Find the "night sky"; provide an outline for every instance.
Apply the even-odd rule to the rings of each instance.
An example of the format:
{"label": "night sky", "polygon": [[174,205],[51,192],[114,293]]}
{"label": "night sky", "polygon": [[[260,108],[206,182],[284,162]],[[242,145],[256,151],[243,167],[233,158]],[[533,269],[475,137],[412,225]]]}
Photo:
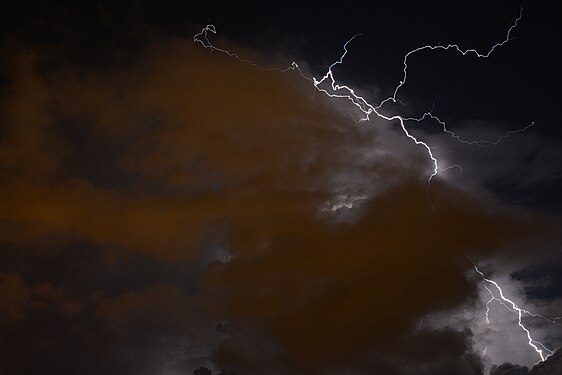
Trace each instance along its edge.
{"label": "night sky", "polygon": [[[119,2],[19,2],[0,10],[0,375],[54,374],[221,375],[545,375],[562,374],[562,297],[562,131],[561,123],[562,9],[546,2],[342,2],[217,4],[144,0]],[[449,49],[424,49],[408,56],[406,81],[390,101],[404,76],[404,56],[419,47],[455,44],[484,54],[500,42],[487,59]],[[368,116],[349,99],[350,90],[331,88],[329,80],[314,86],[327,72],[378,111]],[[206,40],[193,38],[211,23],[218,31]]]}

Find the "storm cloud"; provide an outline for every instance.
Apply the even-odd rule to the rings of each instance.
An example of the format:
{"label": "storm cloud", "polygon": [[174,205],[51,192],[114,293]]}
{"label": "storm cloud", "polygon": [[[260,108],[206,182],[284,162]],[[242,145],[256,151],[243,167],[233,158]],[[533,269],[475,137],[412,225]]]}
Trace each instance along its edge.
{"label": "storm cloud", "polygon": [[[465,274],[472,266],[466,255],[482,259],[543,241],[537,233],[555,232],[558,225],[545,215],[511,207],[461,188],[438,177],[427,185],[432,166],[425,149],[404,136],[397,124],[375,119],[359,123],[351,105],[319,95],[297,72],[264,71],[180,39],[152,35],[143,47],[106,65],[61,64],[57,52],[11,43],[4,46],[8,79],[2,90],[0,150],[0,240],[5,268],[0,270],[0,326],[9,343],[0,347],[0,369],[7,372],[36,373],[39,368],[49,371],[108,373],[189,373],[203,367],[230,374],[335,374],[343,372],[397,374],[482,374],[483,362],[473,350],[470,331],[443,327],[417,332],[420,317],[476,301],[479,289]],[[224,45],[251,53],[272,65],[280,62],[223,40]],[[517,373],[505,364],[493,374]],[[57,272],[41,270],[50,261],[58,265]],[[32,363],[27,356],[40,353]]]}

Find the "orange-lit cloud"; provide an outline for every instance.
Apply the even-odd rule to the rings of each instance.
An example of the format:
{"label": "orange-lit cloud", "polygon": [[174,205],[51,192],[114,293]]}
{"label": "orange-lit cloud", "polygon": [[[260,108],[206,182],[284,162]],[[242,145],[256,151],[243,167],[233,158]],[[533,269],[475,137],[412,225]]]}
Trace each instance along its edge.
{"label": "orange-lit cloud", "polygon": [[[14,74],[2,102],[2,117],[6,123],[1,139],[0,242],[23,247],[59,241],[86,241],[104,248],[135,253],[170,261],[193,261],[212,246],[231,256],[230,262],[215,262],[206,274],[201,298],[212,312],[236,323],[255,325],[272,337],[288,367],[308,371],[349,364],[373,352],[400,352],[401,340],[419,316],[463,302],[473,292],[463,273],[469,266],[464,254],[486,254],[526,235],[526,225],[520,218],[494,212],[469,195],[436,182],[427,190],[425,153],[384,123],[355,124],[346,107],[313,94],[297,75],[265,72],[178,41],[163,41],[138,54],[136,61],[104,71],[65,67],[41,70],[44,56],[14,58]],[[133,293],[103,299],[95,311],[96,319],[120,325],[138,310],[167,311],[188,303],[177,288],[159,285],[141,295]],[[6,315],[17,318],[28,297],[16,276],[6,276],[7,302]],[[367,197],[351,209],[330,210],[332,202],[351,194]],[[227,367],[237,360],[223,349],[217,357]],[[43,293],[58,295],[46,288]]]}

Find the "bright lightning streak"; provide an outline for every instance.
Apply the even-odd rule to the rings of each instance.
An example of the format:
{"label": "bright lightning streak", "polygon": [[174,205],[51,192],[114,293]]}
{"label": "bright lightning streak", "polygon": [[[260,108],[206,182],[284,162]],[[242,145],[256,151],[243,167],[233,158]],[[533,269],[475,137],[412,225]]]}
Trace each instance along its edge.
{"label": "bright lightning streak", "polygon": [[420,333],[421,332],[423,327],[424,319],[428,318],[432,315],[428,314],[427,315],[420,318],[418,329],[418,333]]}
{"label": "bright lightning streak", "polygon": [[332,211],[336,211],[343,208],[351,209],[355,203],[356,202],[362,200],[367,200],[368,196],[347,197],[346,195],[346,197],[342,197],[342,200],[332,205],[333,206],[329,209]]}
{"label": "bright lightning streak", "polygon": [[[528,328],[526,328],[522,321],[523,314],[543,319],[555,324],[557,318],[553,319],[549,319],[539,314],[535,314],[521,308],[514,302],[505,296],[502,289],[496,281],[487,278],[478,268],[475,262],[471,260],[475,270],[481,277],[484,282],[484,287],[489,293],[491,297],[486,304],[486,310],[485,314],[487,323],[489,323],[489,314],[490,310],[489,306],[493,301],[497,301],[510,311],[517,313],[518,319],[518,325],[525,333],[527,337],[529,346],[533,348],[540,357],[541,361],[543,361],[549,356],[553,354],[553,351],[549,349],[542,343],[532,338],[531,334]],[[499,294],[499,299],[494,293],[487,285],[493,285]]]}
{"label": "bright lightning streak", "polygon": [[490,324],[489,318],[490,308],[490,303],[497,299],[494,296],[492,291],[486,286],[485,285],[486,290],[491,294],[491,296],[490,300],[488,300],[485,306],[486,306],[486,310],[485,315],[487,324]]}
{"label": "bright lightning streak", "polygon": [[291,71],[297,71],[301,77],[311,82],[316,90],[332,98],[346,99],[358,108],[365,116],[361,121],[367,121],[373,113],[378,117],[387,121],[398,121],[403,133],[417,145],[424,148],[433,165],[432,171],[428,179],[428,185],[438,171],[453,168],[459,168],[462,174],[462,168],[457,164],[441,168],[429,145],[425,142],[420,140],[410,133],[406,127],[405,122],[410,121],[419,122],[428,117],[436,121],[443,127],[443,131],[462,143],[478,145],[483,145],[487,144],[496,145],[507,137],[515,133],[523,132],[533,125],[533,123],[523,128],[509,132],[494,140],[465,141],[453,132],[447,129],[446,124],[431,112],[427,112],[420,118],[405,118],[399,115],[387,116],[381,112],[382,106],[389,101],[394,103],[398,102],[402,103],[397,97],[400,89],[406,84],[409,57],[424,50],[454,50],[464,56],[468,54],[474,54],[479,58],[487,58],[498,48],[502,46],[512,39],[511,34],[513,30],[518,24],[522,17],[522,7],[518,16],[508,30],[505,38],[491,47],[486,53],[481,53],[474,49],[461,49],[458,44],[440,45],[425,45],[409,51],[403,58],[403,76],[399,83],[394,90],[393,95],[381,101],[379,105],[375,106],[369,103],[366,99],[359,95],[349,86],[336,83],[333,71],[334,66],[343,64],[343,60],[348,52],[347,45],[360,34],[355,35],[343,45],[344,52],[339,59],[330,65],[325,75],[320,80],[306,76],[295,61],[290,66],[286,68],[264,68],[250,60],[245,59],[236,54],[214,46],[208,38],[209,33],[216,34],[216,29],[214,25],[208,25],[194,36],[194,42],[199,43],[204,47],[214,51],[222,53],[262,70],[284,72]]}
{"label": "bright lightning streak", "polygon": [[[428,144],[419,140],[408,131],[405,125],[405,119],[401,116],[397,115],[391,116],[387,116],[381,113],[378,107],[375,107],[369,103],[362,97],[356,94],[354,90],[348,86],[337,84],[332,70],[335,66],[343,63],[343,59],[348,54],[347,46],[358,34],[349,39],[344,45],[344,52],[339,60],[330,65],[326,74],[319,80],[313,77],[313,83],[316,89],[332,98],[344,98],[349,100],[362,111],[365,115],[364,121],[369,120],[372,113],[375,113],[378,117],[388,121],[398,120],[404,134],[409,138],[417,145],[424,147],[433,164],[433,171],[428,179],[428,184],[438,172],[439,168],[437,159],[434,156]],[[327,80],[333,92],[332,94],[320,86]],[[341,90],[345,94],[338,94]]]}
{"label": "bright lightning streak", "polygon": [[[348,52],[347,46],[360,34],[355,35],[346,42],[343,47],[344,52],[339,59],[330,65],[325,75],[319,79],[305,75],[296,62],[292,62],[288,68],[265,68],[236,54],[214,46],[208,38],[209,33],[216,34],[215,25],[207,25],[193,39],[195,43],[199,43],[205,48],[224,54],[262,70],[282,72],[295,71],[304,79],[312,83],[315,89],[331,98],[344,99],[349,101],[359,109],[365,116],[361,121],[368,121],[372,114],[389,122],[398,121],[403,133],[417,145],[424,148],[433,165],[433,169],[428,179],[429,184],[438,171],[458,168],[462,175],[462,166],[455,164],[445,167],[440,167],[437,159],[434,155],[430,146],[425,142],[420,140],[410,133],[406,127],[405,123],[411,121],[419,123],[428,118],[435,121],[441,126],[443,131],[457,141],[464,144],[484,146],[489,145],[495,146],[509,136],[526,131],[536,123],[532,122],[523,128],[510,131],[493,140],[466,140],[447,128],[446,123],[433,113],[435,108],[425,113],[419,118],[408,118],[398,115],[387,116],[381,112],[383,106],[388,102],[404,104],[398,97],[399,91],[406,83],[408,75],[408,59],[413,55],[426,50],[434,51],[439,50],[453,50],[464,56],[472,53],[478,58],[488,59],[494,51],[511,40],[511,33],[517,26],[522,17],[523,8],[521,8],[518,16],[508,30],[505,38],[491,47],[485,54],[473,49],[462,49],[458,44],[438,45],[425,45],[414,49],[406,53],[403,60],[403,75],[391,96],[383,100],[376,106],[372,105],[363,97],[359,95],[349,86],[337,83],[333,71],[334,67],[343,64],[343,60]],[[529,346],[534,349],[542,361],[554,352],[540,342],[532,338],[530,331],[526,328],[522,321],[523,315],[540,318],[554,324],[562,317],[549,319],[539,314],[535,314],[521,308],[505,296],[500,286],[494,281],[485,277],[473,261],[475,271],[482,277],[485,289],[490,293],[490,298],[486,303],[486,320],[489,324],[490,304],[495,301],[518,316],[518,325],[526,334]],[[336,210],[342,207],[351,207],[354,202],[345,202],[331,208]],[[488,285],[492,285],[500,293],[498,298]],[[423,323],[423,317],[419,325],[419,330],[421,330]],[[487,351],[488,346],[484,350],[484,355]]]}

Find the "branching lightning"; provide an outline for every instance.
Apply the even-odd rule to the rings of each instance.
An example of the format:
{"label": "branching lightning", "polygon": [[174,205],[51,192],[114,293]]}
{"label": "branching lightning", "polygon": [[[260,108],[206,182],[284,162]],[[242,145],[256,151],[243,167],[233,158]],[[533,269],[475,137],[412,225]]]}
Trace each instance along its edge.
{"label": "branching lightning", "polygon": [[[193,40],[213,52],[221,53],[257,68],[266,71],[288,72],[293,71],[312,84],[315,90],[331,98],[347,100],[360,110],[364,117],[359,121],[368,121],[372,115],[389,122],[397,121],[403,133],[416,145],[424,149],[432,164],[431,172],[428,178],[428,185],[437,174],[439,170],[446,170],[456,168],[462,173],[462,167],[458,164],[442,167],[433,152],[429,144],[412,135],[406,126],[407,122],[415,122],[420,123],[425,120],[431,120],[438,124],[442,131],[453,139],[467,145],[484,146],[495,146],[507,138],[518,133],[524,132],[536,124],[533,122],[519,129],[509,131],[495,139],[483,140],[466,140],[448,128],[446,123],[434,114],[435,106],[420,117],[404,117],[398,114],[388,115],[383,113],[383,106],[389,102],[405,104],[398,98],[401,89],[406,83],[408,76],[408,61],[414,55],[424,51],[451,50],[465,56],[471,54],[478,58],[487,59],[498,49],[513,39],[511,34],[517,26],[523,15],[522,7],[517,17],[508,29],[504,39],[496,43],[486,52],[480,52],[475,49],[463,49],[457,44],[448,44],[424,45],[411,50],[404,55],[403,62],[403,74],[392,95],[384,99],[377,105],[371,104],[351,87],[337,82],[334,73],[334,68],[342,63],[348,52],[348,47],[351,42],[362,34],[357,34],[350,38],[343,46],[343,52],[339,59],[331,64],[324,75],[319,79],[306,75],[296,61],[286,68],[270,67],[263,67],[250,60],[244,59],[237,54],[213,45],[209,39],[209,34],[216,34],[216,29],[214,25],[207,25],[199,33],[195,35]],[[506,297],[500,285],[493,280],[487,278],[478,268],[475,262],[471,260],[475,270],[482,279],[484,287],[490,295],[490,299],[485,304],[486,309],[485,314],[486,322],[490,323],[490,305],[496,302],[518,316],[518,325],[527,337],[529,347],[533,349],[543,361],[554,352],[542,343],[533,338],[530,331],[523,323],[523,315],[538,318],[556,324],[562,317],[550,319],[523,309],[510,299]],[[351,207],[353,202],[340,202],[330,209],[334,211],[344,207]],[[419,330],[422,330],[423,318],[419,322]]]}
{"label": "branching lightning", "polygon": [[419,122],[429,118],[439,123],[442,127],[444,132],[459,142],[472,145],[496,145],[509,136],[526,130],[535,124],[533,123],[517,130],[510,131],[494,140],[477,140],[471,141],[465,140],[447,128],[446,123],[437,116],[433,114],[433,110],[425,113],[419,118],[406,118],[400,115],[387,116],[380,111],[387,102],[402,102],[397,98],[400,90],[406,83],[408,75],[408,59],[413,55],[426,50],[454,50],[462,55],[473,54],[477,57],[487,59],[498,48],[509,42],[512,38],[511,33],[517,26],[522,17],[522,7],[518,16],[508,30],[504,39],[493,45],[487,52],[482,53],[474,49],[462,49],[458,44],[438,45],[425,45],[414,49],[406,53],[403,60],[403,76],[394,90],[392,96],[383,100],[376,106],[371,104],[363,97],[357,94],[353,88],[336,82],[333,70],[337,65],[341,65],[348,52],[347,46],[361,34],[357,34],[350,38],[343,46],[344,51],[340,58],[329,66],[327,72],[319,79],[305,75],[296,62],[292,62],[291,66],[284,68],[265,68],[249,60],[242,58],[237,54],[214,46],[209,39],[209,33],[216,34],[216,29],[214,25],[207,25],[199,33],[194,36],[194,42],[199,43],[204,47],[213,51],[225,54],[240,61],[251,65],[262,70],[284,72],[297,71],[301,77],[312,83],[315,89],[329,97],[348,100],[364,114],[362,121],[368,121],[372,114],[387,121],[398,121],[403,133],[417,145],[423,148],[433,165],[432,171],[428,178],[428,184],[439,171],[458,167],[462,174],[462,168],[457,164],[446,167],[441,167],[430,146],[425,142],[417,138],[409,132],[406,126],[406,122],[411,121]]}
{"label": "branching lightning", "polygon": [[452,131],[448,129],[446,123],[437,116],[433,114],[434,106],[431,111],[425,113],[419,118],[404,118],[405,121],[413,121],[420,122],[428,118],[432,119],[439,124],[442,128],[443,132],[449,135],[458,142],[469,145],[490,146],[496,146],[505,139],[514,134],[524,132],[535,125],[534,121],[527,125],[521,128],[514,130],[509,131],[495,139],[487,140],[467,140],[462,138],[458,135]]}
{"label": "branching lightning", "polygon": [[[486,309],[485,314],[486,323],[490,323],[489,315],[490,311],[490,304],[495,301],[497,302],[511,312],[517,314],[518,320],[518,325],[524,332],[528,340],[528,344],[539,356],[541,361],[543,361],[549,356],[553,354],[552,350],[548,348],[542,343],[533,338],[530,331],[522,322],[523,315],[542,319],[554,325],[559,318],[550,319],[540,314],[533,313],[527,310],[521,308],[512,300],[506,297],[502,289],[498,283],[486,277],[483,272],[480,271],[475,262],[471,260],[475,271],[479,274],[482,279],[484,288],[490,294],[490,298],[485,305]],[[498,295],[491,290],[490,286],[497,291]]]}
{"label": "branching lightning", "polygon": [[470,53],[474,54],[479,58],[488,58],[493,53],[495,49],[502,46],[512,39],[511,37],[511,33],[521,19],[523,9],[521,8],[518,16],[508,30],[505,39],[495,44],[489,49],[487,53],[481,53],[474,49],[462,50],[458,44],[448,44],[447,46],[439,44],[437,45],[425,45],[409,51],[405,56],[403,62],[403,70],[404,74],[402,79],[391,97],[385,99],[377,106],[377,110],[388,101],[396,102],[396,98],[400,89],[406,82],[407,76],[408,58],[415,53],[428,49],[433,50],[446,50],[453,49],[464,56]]}

